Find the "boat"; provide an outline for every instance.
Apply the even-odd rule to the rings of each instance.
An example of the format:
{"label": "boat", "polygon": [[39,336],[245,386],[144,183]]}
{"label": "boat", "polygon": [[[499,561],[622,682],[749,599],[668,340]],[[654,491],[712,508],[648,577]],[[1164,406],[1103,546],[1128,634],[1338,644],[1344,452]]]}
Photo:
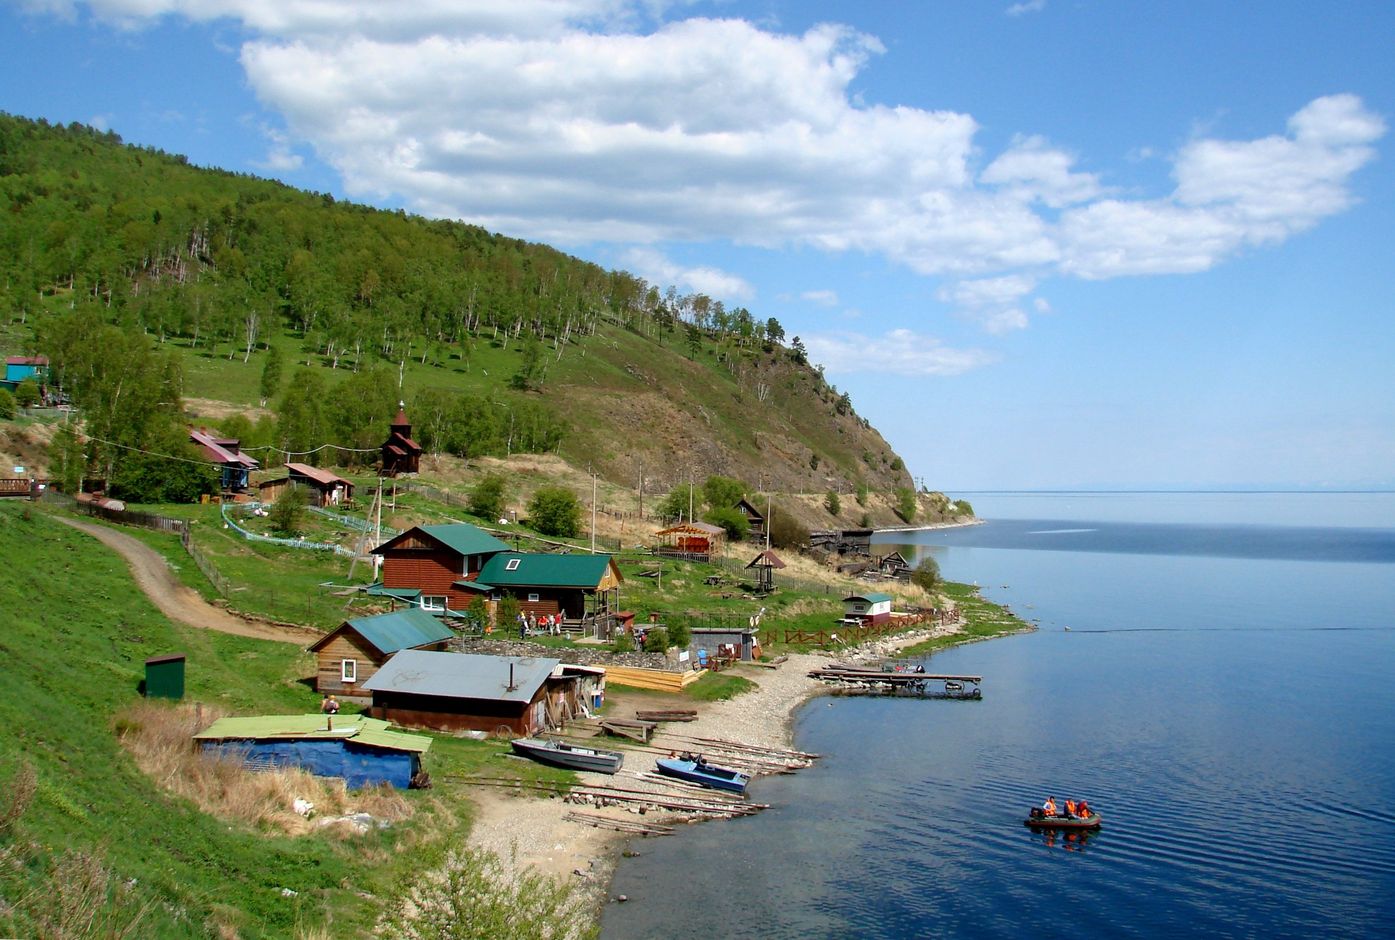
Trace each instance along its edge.
{"label": "boat", "polygon": [[518,754],[540,762],[569,769],[615,774],[623,765],[623,753],[571,744],[553,740],[529,738],[511,740],[512,749]]}
{"label": "boat", "polygon": [[1039,808],[1032,808],[1028,818],[1024,820],[1024,825],[1034,829],[1077,830],[1092,830],[1099,829],[1101,825],[1101,818],[1098,813],[1092,812],[1087,816],[1081,817],[1061,814],[1055,815],[1047,815]]}
{"label": "boat", "polygon": [[735,770],[708,763],[700,756],[685,754],[679,757],[659,759],[656,763],[658,773],[706,787],[744,794],[747,785],[750,779],[749,775]]}

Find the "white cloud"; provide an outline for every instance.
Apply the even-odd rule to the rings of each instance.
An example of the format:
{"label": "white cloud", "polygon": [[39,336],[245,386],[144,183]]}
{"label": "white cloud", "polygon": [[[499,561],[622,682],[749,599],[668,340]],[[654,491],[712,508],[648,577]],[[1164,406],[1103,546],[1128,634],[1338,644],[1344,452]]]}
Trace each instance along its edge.
{"label": "white cloud", "polygon": [[[84,6],[106,20],[131,23],[163,16],[238,20],[256,36],[240,49],[249,86],[287,125],[289,140],[270,158],[288,160],[306,144],[340,173],[351,196],[398,201],[420,214],[466,219],[497,231],[564,245],[724,241],[771,248],[803,247],[881,256],[925,275],[948,275],[969,283],[1060,275],[1089,278],[1202,271],[1243,250],[1283,240],[1352,205],[1351,177],[1372,158],[1386,125],[1352,94],[1315,99],[1291,117],[1283,134],[1233,142],[1201,131],[1174,155],[1174,191],[1120,196],[1131,188],[1075,168],[1078,158],[1040,136],[1023,132],[1000,154],[982,154],[974,143],[979,125],[969,113],[862,102],[849,87],[885,48],[877,38],[831,23],[790,35],[737,19],[690,18],[664,22],[661,0],[418,0],[412,3],[305,0],[31,0],[28,8],[60,14]],[[958,308],[994,331],[1022,327],[1031,305],[1010,303]],[[750,285],[726,271],[686,271],[692,288],[732,297]],[[1008,8],[1015,15],[1040,11],[1036,0]]]}
{"label": "white cloud", "polygon": [[826,289],[804,291],[799,295],[801,299],[823,306],[831,307],[837,305],[839,301],[838,295],[835,291]]}
{"label": "white cloud", "polygon": [[1047,0],[1024,0],[1024,2],[1015,3],[1008,7],[1005,14],[1012,17],[1020,16],[1025,14],[1039,12],[1045,9],[1047,5]]}
{"label": "white cloud", "polygon": [[749,301],[754,295],[754,288],[742,278],[709,266],[682,266],[652,248],[633,248],[624,253],[622,260],[627,269],[653,285],[663,288],[671,285],[691,292],[703,294],[724,301]]}
{"label": "white cloud", "polygon": [[872,372],[916,377],[958,375],[997,361],[992,354],[976,349],[955,349],[945,346],[937,338],[916,333],[908,329],[897,329],[878,337],[847,333],[816,334],[802,337],[811,361],[823,365],[829,374]]}
{"label": "white cloud", "polygon": [[263,136],[267,138],[269,144],[266,157],[254,165],[269,172],[288,173],[299,170],[303,164],[303,158],[292,150],[292,144],[284,133],[271,127],[261,125],[258,129]]}

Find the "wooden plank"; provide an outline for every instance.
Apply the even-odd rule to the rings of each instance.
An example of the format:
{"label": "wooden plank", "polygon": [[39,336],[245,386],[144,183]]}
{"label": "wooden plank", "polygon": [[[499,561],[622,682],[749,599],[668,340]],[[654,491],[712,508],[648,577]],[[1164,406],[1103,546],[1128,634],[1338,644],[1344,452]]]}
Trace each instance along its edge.
{"label": "wooden plank", "polygon": [[677,672],[608,665],[606,669],[607,681],[627,686],[674,693],[680,692],[687,686],[701,677],[702,672],[687,670]]}

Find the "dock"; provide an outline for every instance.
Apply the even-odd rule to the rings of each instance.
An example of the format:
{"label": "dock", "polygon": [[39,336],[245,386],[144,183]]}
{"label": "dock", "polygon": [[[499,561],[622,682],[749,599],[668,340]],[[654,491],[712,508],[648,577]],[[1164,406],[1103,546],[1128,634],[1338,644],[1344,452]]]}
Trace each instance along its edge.
{"label": "dock", "polygon": [[898,695],[928,698],[978,700],[982,698],[981,683],[983,677],[977,676],[932,674],[905,668],[866,667],[831,665],[808,672],[809,676],[835,686],[845,694],[878,695]]}

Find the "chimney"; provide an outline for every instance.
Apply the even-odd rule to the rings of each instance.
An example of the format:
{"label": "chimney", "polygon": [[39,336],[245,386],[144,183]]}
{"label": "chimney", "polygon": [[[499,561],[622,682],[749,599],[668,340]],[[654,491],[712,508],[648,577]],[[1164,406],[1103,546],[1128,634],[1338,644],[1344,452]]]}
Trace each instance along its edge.
{"label": "chimney", "polygon": [[511,660],[509,664],[509,680],[507,688],[507,691],[512,691],[516,689],[514,667],[514,662]]}

